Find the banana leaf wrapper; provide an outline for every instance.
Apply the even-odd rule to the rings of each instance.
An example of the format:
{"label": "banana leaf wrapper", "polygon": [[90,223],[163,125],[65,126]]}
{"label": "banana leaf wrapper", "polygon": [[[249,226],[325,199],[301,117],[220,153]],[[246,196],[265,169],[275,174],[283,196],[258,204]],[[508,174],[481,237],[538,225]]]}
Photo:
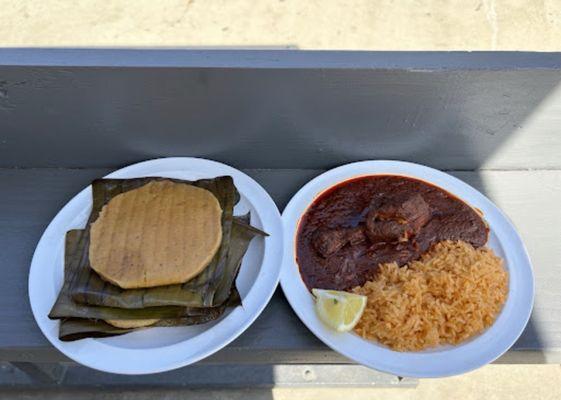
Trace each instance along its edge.
{"label": "banana leaf wrapper", "polygon": [[234,284],[244,255],[251,241],[260,231],[248,225],[249,215],[241,217],[236,217],[232,232],[232,243],[227,256],[229,265],[233,266],[232,282],[226,299],[222,301],[221,306],[203,308],[172,306],[148,307],[141,309],[127,309],[81,304],[74,301],[70,294],[71,284],[80,265],[80,257],[75,256],[80,253],[80,248],[85,236],[85,230],[72,230],[66,233],[65,248],[65,261],[64,284],[54,305],[49,314],[49,318],[54,319],[77,318],[102,319],[136,319],[173,318],[207,316],[211,314],[220,314],[225,306],[235,306],[240,304],[240,297]]}
{"label": "banana leaf wrapper", "polygon": [[147,327],[126,329],[113,326],[100,319],[68,318],[61,319],[59,327],[59,339],[62,341],[73,341],[88,338],[99,338],[115,336],[143,329],[148,329],[154,327],[164,327],[185,326],[203,324],[219,318],[228,307],[240,304],[239,294],[236,290],[232,295],[227,304],[220,307],[215,308],[216,312],[209,313],[205,315],[193,316],[186,316],[179,318],[166,318],[162,319],[156,323]]}
{"label": "banana leaf wrapper", "polygon": [[[103,206],[118,194],[135,189],[153,180],[161,180],[167,178],[107,179],[93,181],[93,203],[92,212],[86,228],[84,239],[80,244],[80,251],[75,256],[80,259],[77,273],[71,284],[72,299],[78,303],[116,308],[135,309],[144,309],[148,307],[177,306],[195,308],[217,307],[228,298],[238,266],[227,258],[232,246],[244,247],[244,242],[236,241],[232,245],[233,208],[239,199],[239,195],[230,176],[191,182],[176,180],[171,181],[202,187],[212,192],[218,200],[223,211],[222,218],[223,239],[220,247],[210,264],[195,278],[184,284],[163,286],[144,289],[123,289],[105,281],[89,266],[88,254],[89,242],[89,227],[97,218]],[[254,227],[253,232],[264,234]]]}
{"label": "banana leaf wrapper", "polygon": [[145,328],[125,329],[115,327],[101,320],[92,320],[76,318],[70,318],[61,320],[59,331],[59,339],[62,341],[73,341],[88,338],[100,338],[120,335],[141,329],[147,329],[153,327],[164,327],[194,325],[209,322],[217,318],[210,315],[202,318],[187,317],[178,319],[164,319],[155,324]]}
{"label": "banana leaf wrapper", "polygon": [[[106,323],[103,319],[131,319],[162,318],[156,324],[149,326],[180,326],[202,324],[219,318],[224,312],[227,307],[241,305],[241,300],[234,283],[231,287],[228,298],[221,306],[206,308],[190,308],[174,306],[158,307],[153,307],[142,309],[125,309],[95,306],[80,304],[73,301],[69,292],[70,285],[79,263],[74,255],[79,249],[79,244],[84,240],[85,230],[72,230],[67,233],[65,245],[65,280],[56,302],[48,317],[52,319],[60,319],[59,339],[63,341],[71,341],[91,337],[106,337],[119,335],[143,328],[128,329],[118,328]],[[236,217],[233,226],[233,240],[241,242],[242,246],[232,246],[228,255],[229,260],[237,264],[234,280],[237,276],[242,259],[252,238],[263,233],[247,224],[250,215]]]}

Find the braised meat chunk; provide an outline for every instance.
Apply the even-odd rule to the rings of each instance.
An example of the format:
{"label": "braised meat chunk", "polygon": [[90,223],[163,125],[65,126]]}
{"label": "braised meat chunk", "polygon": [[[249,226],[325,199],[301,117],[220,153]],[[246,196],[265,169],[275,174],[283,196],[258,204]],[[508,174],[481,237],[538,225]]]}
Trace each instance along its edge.
{"label": "braised meat chunk", "polygon": [[315,233],[313,239],[313,244],[315,248],[322,256],[326,257],[336,252],[346,245],[348,241],[347,238],[347,233],[345,228],[338,228],[336,229],[330,229],[320,230]]}
{"label": "braised meat chunk", "polygon": [[313,238],[313,244],[315,248],[323,257],[327,257],[330,255],[335,253],[348,244],[355,245],[359,244],[365,241],[366,237],[361,227],[355,228],[343,228],[323,229],[316,232]]}
{"label": "braised meat chunk", "polygon": [[431,217],[429,205],[424,200],[421,195],[417,194],[402,201],[388,201],[378,207],[372,206],[366,218],[366,233],[372,243],[385,242],[405,242],[418,233],[421,227],[425,225]]}
{"label": "braised meat chunk", "polygon": [[347,233],[348,241],[351,246],[355,246],[364,243],[366,240],[366,236],[362,227],[358,227],[354,228],[348,228]]}
{"label": "braised meat chunk", "polygon": [[374,217],[367,218],[366,224],[367,228],[366,230],[368,237],[372,243],[385,242],[400,242],[407,241],[410,234],[410,230],[407,224],[391,220],[378,220]]}

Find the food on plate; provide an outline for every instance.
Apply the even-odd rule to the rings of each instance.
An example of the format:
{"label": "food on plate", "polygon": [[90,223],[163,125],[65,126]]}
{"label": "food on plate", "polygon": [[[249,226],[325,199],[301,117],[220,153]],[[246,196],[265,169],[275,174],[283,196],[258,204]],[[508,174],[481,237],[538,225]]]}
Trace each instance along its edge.
{"label": "food on plate", "polygon": [[124,289],[142,288],[184,283],[200,273],[210,262],[220,245],[222,236],[221,223],[222,210],[218,201],[212,193],[205,189],[168,180],[151,182],[139,188],[115,196],[104,206],[97,219],[91,226],[91,236],[89,250],[90,267],[107,281]]}
{"label": "food on plate", "polygon": [[508,276],[503,266],[502,259],[487,248],[475,249],[471,244],[464,242],[443,241],[437,244],[419,259],[400,268],[396,263],[381,264],[375,279],[355,288],[352,292],[368,297],[367,305],[362,317],[355,328],[355,332],[364,338],[375,340],[395,350],[402,351],[415,351],[446,344],[456,345],[480,333],[493,324],[507,297],[508,289]]}
{"label": "food on plate", "polygon": [[[174,180],[175,181],[203,188],[211,192],[219,201],[222,211],[222,239],[218,250],[208,266],[200,274],[183,284],[137,289],[123,290],[117,286],[109,284],[90,268],[88,261],[84,256],[89,246],[87,242],[80,244],[80,254],[76,255],[78,265],[76,274],[70,285],[71,298],[77,303],[108,307],[132,309],[173,305],[196,308],[207,307],[223,303],[230,295],[230,288],[239,268],[239,264],[252,238],[264,234],[248,224],[249,215],[234,217],[233,209],[240,197],[230,176],[187,182]],[[114,197],[126,191],[135,189],[154,180],[163,180],[160,178],[139,178],[122,180],[106,179],[93,181],[93,207],[90,219],[92,223],[96,220],[104,205]]]}
{"label": "food on plate", "polygon": [[367,300],[366,296],[340,291],[313,289],[312,292],[315,297],[315,305],[318,315],[323,322],[330,327],[340,332],[344,332],[352,330],[358,322],[365,308]]}
{"label": "food on plate", "polygon": [[346,296],[338,293],[352,292],[367,299],[364,313],[356,318],[354,331],[364,338],[375,340],[397,351],[417,351],[440,345],[455,345],[480,333],[495,321],[508,295],[508,275],[501,259],[485,246],[489,233],[489,228],[481,213],[441,188],[417,179],[396,175],[374,175],[355,178],[341,183],[327,190],[316,198],[302,217],[298,229],[296,240],[296,258],[303,281],[317,298],[316,309],[320,318],[333,329],[345,331],[351,324],[344,324],[339,299]]}
{"label": "food on plate", "polygon": [[149,319],[127,320],[119,320],[107,319],[104,321],[115,327],[119,328],[128,329],[145,327],[153,325],[159,321],[159,319]]}
{"label": "food on plate", "polygon": [[[59,340],[68,341],[91,337],[102,337],[118,335],[153,326],[163,327],[202,324],[219,318],[227,308],[240,305],[242,301],[235,282],[244,256],[253,238],[267,234],[249,224],[250,215],[233,216],[233,210],[240,197],[230,176],[190,181],[155,177],[127,179],[100,179],[92,183],[93,206],[85,229],[67,231],[66,235],[64,283],[48,318],[60,320]],[[104,278],[91,266],[90,259],[102,260]],[[132,282],[150,285],[142,288],[125,288],[115,285],[114,280],[126,287]],[[184,283],[168,284],[170,277],[180,280]]]}
{"label": "food on plate", "polygon": [[339,290],[349,290],[373,278],[380,264],[395,262],[400,266],[418,258],[433,245],[444,240],[461,240],[480,248],[487,242],[488,227],[480,214],[471,207],[444,190],[428,183],[408,177],[392,175],[375,175],[361,177],[342,182],[321,194],[306,211],[299,224],[296,247],[296,255],[302,278],[309,289],[316,288]]}

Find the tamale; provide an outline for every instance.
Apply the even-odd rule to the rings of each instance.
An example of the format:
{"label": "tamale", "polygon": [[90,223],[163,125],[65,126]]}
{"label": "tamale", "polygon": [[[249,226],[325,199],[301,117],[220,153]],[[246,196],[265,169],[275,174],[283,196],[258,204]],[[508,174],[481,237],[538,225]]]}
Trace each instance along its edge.
{"label": "tamale", "polygon": [[102,209],[97,220],[90,225],[89,263],[92,269],[105,280],[124,289],[136,289],[185,283],[203,271],[217,252],[222,240],[221,208],[216,196],[206,189],[169,180],[151,182],[139,188],[114,196]]}
{"label": "tamale", "polygon": [[[69,286],[80,260],[81,253],[77,252],[85,236],[85,230],[72,230],[67,233],[65,248],[65,281],[58,298],[49,315],[53,319],[61,319],[59,333],[59,338],[66,341],[75,340],[87,337],[106,337],[125,333],[135,330],[117,328],[106,323],[101,320],[111,318],[128,319],[151,318],[163,318],[155,326],[170,326],[191,325],[205,323],[217,319],[224,311],[226,307],[239,305],[241,301],[235,285],[231,284],[228,300],[218,307],[204,308],[188,308],[175,306],[153,307],[142,309],[124,309],[86,305],[77,303],[72,300],[69,293]],[[234,243],[228,255],[229,267],[235,264],[233,278],[234,282],[238,272],[242,258],[252,238],[262,232],[246,224],[249,220],[249,215],[234,218],[232,238]],[[242,245],[238,246],[239,241]]]}
{"label": "tamale", "polygon": [[[57,299],[49,314],[49,318],[53,319],[70,318],[113,319],[179,318],[189,316],[198,316],[221,312],[221,307],[190,307],[172,306],[148,307],[141,309],[128,309],[80,304],[72,300],[70,293],[70,285],[79,266],[83,255],[79,250],[84,239],[85,230],[72,230],[67,232],[65,246],[65,264],[64,283]],[[228,306],[234,306],[239,304],[239,299],[234,283],[237,276],[242,259],[252,238],[258,233],[246,223],[248,216],[243,217],[236,217],[233,227],[232,244],[228,256],[228,269],[233,270],[229,275],[233,281],[229,283],[230,291],[222,291],[227,294]],[[223,281],[222,285],[229,284]],[[220,299],[222,304],[224,300]]]}
{"label": "tamale", "polygon": [[[189,325],[205,323],[219,318],[227,307],[241,304],[240,296],[235,286],[235,282],[242,259],[253,237],[267,234],[249,225],[249,215],[233,218],[233,208],[239,199],[239,195],[230,176],[192,182],[173,180],[175,182],[197,185],[210,191],[217,197],[223,211],[222,220],[223,231],[227,231],[227,244],[224,240],[212,263],[212,273],[207,269],[188,284],[170,286],[152,289],[136,290],[123,290],[103,281],[88,266],[89,225],[97,218],[101,209],[112,197],[150,182],[168,178],[142,178],[123,180],[98,180],[93,182],[93,207],[86,229],[69,231],[66,236],[65,257],[65,275],[64,284],[58,298],[49,315],[50,319],[61,319],[59,334],[60,340],[75,340],[86,337],[106,337],[125,333],[135,330],[114,327],[104,322],[103,319],[139,319],[156,318],[160,319],[154,326],[170,326]],[[72,290],[78,282],[78,299],[103,298],[103,293],[109,292],[108,304],[124,304],[120,296],[128,297],[142,307],[113,307],[105,305],[103,300],[101,306],[75,302],[72,297]],[[179,294],[179,300],[173,298],[174,294]],[[183,305],[195,303],[195,307]]]}
{"label": "tamale", "polygon": [[[179,285],[173,285],[144,289],[131,289],[125,290],[104,281],[89,267],[87,252],[89,239],[88,228],[95,219],[102,207],[112,198],[120,193],[139,187],[155,179],[159,180],[164,178],[144,178],[121,180],[96,180],[93,185],[93,207],[90,219],[86,228],[86,235],[80,248],[84,253],[81,260],[76,277],[71,284],[72,298],[78,303],[119,308],[139,309],[149,307],[158,307],[172,305],[186,307],[213,307],[220,304],[217,300],[223,302],[228,296],[230,289],[222,280],[232,281],[232,277],[224,276],[225,271],[235,272],[236,263],[228,265],[227,255],[231,247],[231,237],[233,218],[233,208],[239,197],[231,177],[221,177],[191,182],[175,180],[174,181],[198,186],[207,189],[215,195],[219,202],[223,211],[222,218],[223,239],[219,249],[212,261],[201,273],[187,283]],[[242,241],[236,241],[234,245],[247,248],[247,244]],[[254,228],[255,233],[264,234]]]}
{"label": "tamale", "polygon": [[86,230],[72,230],[67,232],[65,242],[65,259],[64,283],[57,299],[49,314],[49,318],[53,319],[70,318],[115,319],[135,319],[158,318],[177,318],[188,315],[202,315],[210,311],[200,308],[188,308],[176,306],[158,307],[150,307],[142,309],[125,309],[105,307],[89,306],[84,304],[80,304],[73,301],[70,294],[70,285],[76,273],[81,261],[83,254],[80,250],[86,235]]}

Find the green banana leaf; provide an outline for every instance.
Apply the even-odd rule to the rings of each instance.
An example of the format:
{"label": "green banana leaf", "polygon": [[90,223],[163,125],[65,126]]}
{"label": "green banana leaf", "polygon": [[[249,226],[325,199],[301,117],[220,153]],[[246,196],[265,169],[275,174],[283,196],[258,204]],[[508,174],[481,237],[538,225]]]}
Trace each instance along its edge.
{"label": "green banana leaf", "polygon": [[[166,178],[143,178],[120,180],[98,180],[93,182],[93,209],[83,239],[75,256],[78,263],[77,272],[70,285],[72,299],[78,303],[116,308],[133,309],[145,309],[149,307],[175,306],[195,308],[215,307],[221,305],[228,297],[239,266],[235,259],[241,259],[250,239],[257,234],[266,235],[266,234],[238,220],[234,225],[244,225],[247,229],[233,232],[240,237],[234,238],[234,244],[239,248],[232,248],[232,235],[234,222],[233,207],[240,198],[230,176],[211,179],[206,179],[193,182],[174,180],[173,181],[205,188],[216,196],[223,210],[222,221],[223,240],[217,253],[207,268],[196,277],[185,284],[164,286],[144,289],[122,289],[103,280],[90,268],[88,260],[89,232],[90,224],[96,220],[102,207],[116,195],[139,187],[153,180],[160,180]],[[229,252],[235,253],[236,257],[228,257]],[[250,230],[252,235],[248,236]]]}
{"label": "green banana leaf", "polygon": [[[140,319],[193,317],[217,312],[221,307],[213,307],[199,308],[174,306],[148,307],[141,309],[127,309],[81,304],[74,301],[70,295],[70,284],[79,264],[79,258],[74,256],[78,250],[85,234],[85,230],[73,230],[67,232],[65,246],[65,280],[56,302],[49,314],[50,319],[75,318],[106,319]],[[235,269],[227,274],[231,280],[224,283],[230,287],[230,291],[221,291],[228,294],[228,306],[234,306],[239,304],[239,296],[234,284],[243,257],[251,240],[258,233],[244,221],[249,221],[249,216],[243,217],[236,217],[233,227],[233,245],[230,249],[228,256],[228,266]]]}
{"label": "green banana leaf", "polygon": [[[201,324],[217,319],[222,315],[226,308],[241,304],[240,295],[233,283],[227,299],[221,306],[206,308],[188,308],[175,306],[153,307],[142,309],[125,309],[85,305],[74,302],[69,293],[69,286],[78,265],[74,256],[84,236],[85,230],[72,230],[67,233],[65,245],[65,280],[58,298],[49,315],[50,319],[60,319],[59,339],[63,341],[71,341],[89,337],[105,337],[123,334],[135,330],[145,328],[128,329],[118,328],[104,322],[103,319],[131,319],[162,318],[154,326],[179,326]],[[248,225],[249,215],[241,217],[236,217],[233,224],[234,251],[229,252],[228,257],[236,266],[233,279],[234,283],[243,257],[252,238],[261,232]],[[236,241],[244,242],[242,246],[238,246]]]}
{"label": "green banana leaf", "polygon": [[[154,326],[175,326],[201,324],[220,318],[227,307],[241,305],[241,300],[235,282],[243,257],[252,239],[256,236],[266,236],[267,234],[249,225],[249,214],[239,217],[233,217],[233,208],[239,199],[239,195],[230,176],[192,182],[172,180],[176,182],[196,185],[209,190],[217,197],[223,210],[223,241],[213,261],[200,275],[186,284],[139,290],[124,290],[102,280],[88,265],[89,227],[97,218],[101,209],[110,199],[119,194],[139,187],[153,180],[159,180],[167,178],[142,178],[126,180],[96,180],[93,184],[93,208],[85,230],[71,230],[66,234],[64,284],[48,318],[60,320],[59,339],[67,341],[88,337],[103,337],[123,334],[138,329],[146,328],[127,329],[117,328],[103,321],[107,319],[119,319],[123,320],[157,318],[161,319]],[[127,308],[115,306],[126,304]],[[94,304],[88,303],[94,298]],[[130,302],[136,302],[132,308]]]}
{"label": "green banana leaf", "polygon": [[151,327],[159,327],[182,326],[206,323],[218,318],[221,314],[216,316],[212,315],[196,317],[188,317],[176,319],[164,319],[149,327],[130,329],[117,328],[101,320],[94,320],[75,318],[70,318],[61,320],[59,331],[59,339],[62,341],[72,341],[87,338],[100,338],[120,335],[141,329],[147,329]]}

